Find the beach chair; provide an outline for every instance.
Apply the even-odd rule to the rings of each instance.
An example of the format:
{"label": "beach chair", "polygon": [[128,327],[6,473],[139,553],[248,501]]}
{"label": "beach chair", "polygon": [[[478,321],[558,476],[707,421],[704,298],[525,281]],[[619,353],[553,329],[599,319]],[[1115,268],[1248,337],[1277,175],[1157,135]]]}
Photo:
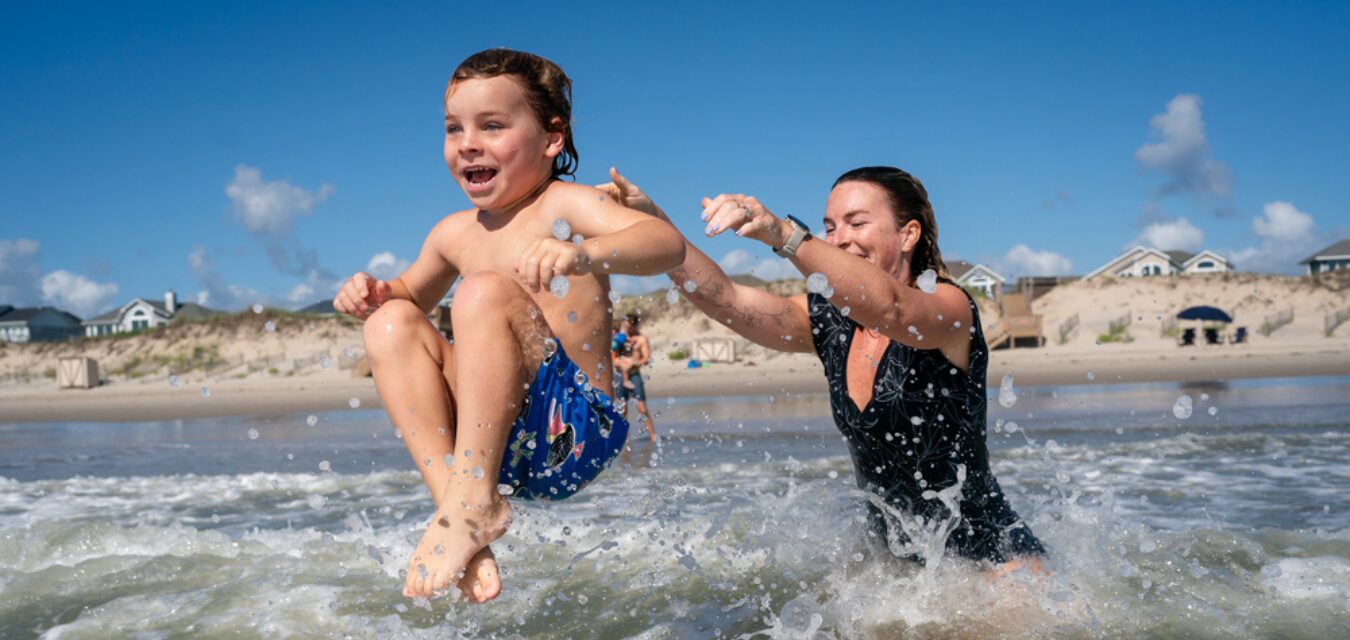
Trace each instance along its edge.
{"label": "beach chair", "polygon": [[1244,325],[1236,328],[1234,333],[1230,340],[1230,344],[1247,344],[1247,329]]}
{"label": "beach chair", "polygon": [[1205,340],[1207,345],[1216,345],[1223,344],[1217,328],[1204,328],[1204,334]]}
{"label": "beach chair", "polygon": [[1178,339],[1178,345],[1183,347],[1186,346],[1195,346],[1196,333],[1194,328],[1185,328]]}

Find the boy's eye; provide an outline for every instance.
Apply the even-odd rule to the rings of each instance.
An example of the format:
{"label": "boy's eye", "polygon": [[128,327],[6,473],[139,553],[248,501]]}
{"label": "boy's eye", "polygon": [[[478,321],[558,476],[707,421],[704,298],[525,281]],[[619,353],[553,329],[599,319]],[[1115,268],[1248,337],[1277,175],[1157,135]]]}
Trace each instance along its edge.
{"label": "boy's eye", "polygon": [[446,133],[449,134],[459,133],[463,128],[456,124],[451,124],[446,126]]}
{"label": "boy's eye", "polygon": [[503,127],[498,123],[494,122],[490,122],[484,125],[483,129],[487,131],[496,131],[501,129]]}

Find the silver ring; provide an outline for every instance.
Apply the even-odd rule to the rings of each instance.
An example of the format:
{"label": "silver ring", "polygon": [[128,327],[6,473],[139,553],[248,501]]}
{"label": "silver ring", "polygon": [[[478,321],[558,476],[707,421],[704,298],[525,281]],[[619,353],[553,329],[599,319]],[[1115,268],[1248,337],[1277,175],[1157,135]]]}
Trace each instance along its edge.
{"label": "silver ring", "polygon": [[741,207],[744,214],[745,219],[749,220],[753,218],[753,215],[749,209],[745,207]]}

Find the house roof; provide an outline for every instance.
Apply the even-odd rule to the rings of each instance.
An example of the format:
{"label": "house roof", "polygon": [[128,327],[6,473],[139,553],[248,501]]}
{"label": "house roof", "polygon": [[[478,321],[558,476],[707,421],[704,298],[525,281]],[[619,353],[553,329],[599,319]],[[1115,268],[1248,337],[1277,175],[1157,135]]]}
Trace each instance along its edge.
{"label": "house roof", "polygon": [[0,306],[0,318],[1,318],[10,311],[15,308],[11,305],[4,304]]}
{"label": "house roof", "polygon": [[22,322],[26,322],[37,316],[45,311],[50,311],[54,313],[67,318],[77,324],[81,323],[80,319],[72,314],[56,308],[47,306],[42,307],[24,308],[11,308],[0,317],[0,323]]}
{"label": "house roof", "polygon": [[1000,283],[1005,282],[1005,278],[995,271],[987,266],[982,264],[972,264],[963,260],[944,261],[952,279],[959,282],[968,276],[973,275],[977,270],[985,272]]}
{"label": "house roof", "polygon": [[1299,262],[1299,264],[1307,264],[1316,261],[1329,259],[1335,257],[1350,257],[1350,239],[1343,239]]}
{"label": "house roof", "polygon": [[146,303],[161,314],[176,319],[198,319],[220,314],[224,312],[204,307],[192,302],[179,303],[174,314],[168,314],[164,302],[145,298],[134,298],[120,307],[111,310],[85,321],[85,324],[105,324],[117,322],[125,311],[138,301]]}
{"label": "house roof", "polygon": [[1195,255],[1190,252],[1179,250],[1169,250],[1162,252],[1168,255],[1175,264],[1179,266],[1185,263]]}
{"label": "house roof", "polygon": [[1226,266],[1231,268],[1232,264],[1228,259],[1207,249],[1193,255],[1183,263],[1182,267],[1186,268],[1199,261],[1207,257]]}

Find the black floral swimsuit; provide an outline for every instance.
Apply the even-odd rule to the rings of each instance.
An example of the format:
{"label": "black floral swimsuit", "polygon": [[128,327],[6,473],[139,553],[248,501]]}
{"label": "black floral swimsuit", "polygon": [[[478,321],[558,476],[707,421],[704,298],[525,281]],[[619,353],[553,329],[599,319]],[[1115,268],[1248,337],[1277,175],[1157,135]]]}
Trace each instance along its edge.
{"label": "black floral swimsuit", "polygon": [[[956,368],[937,350],[919,350],[890,340],[878,363],[871,401],[859,410],[847,389],[847,359],[858,324],[844,315],[821,294],[807,295],[814,343],[829,383],[833,417],[852,453],[858,485],[876,496],[903,518],[890,517],[869,503],[873,530],[889,537],[893,548],[903,549],[912,542],[905,527],[941,532],[950,529],[945,551],[971,559],[1003,562],[1017,556],[1045,554],[1043,546],[1008,504],[990,468],[986,440],[986,377],[988,351],[973,300],[969,374]],[[958,506],[959,518],[954,518],[948,503]]]}

